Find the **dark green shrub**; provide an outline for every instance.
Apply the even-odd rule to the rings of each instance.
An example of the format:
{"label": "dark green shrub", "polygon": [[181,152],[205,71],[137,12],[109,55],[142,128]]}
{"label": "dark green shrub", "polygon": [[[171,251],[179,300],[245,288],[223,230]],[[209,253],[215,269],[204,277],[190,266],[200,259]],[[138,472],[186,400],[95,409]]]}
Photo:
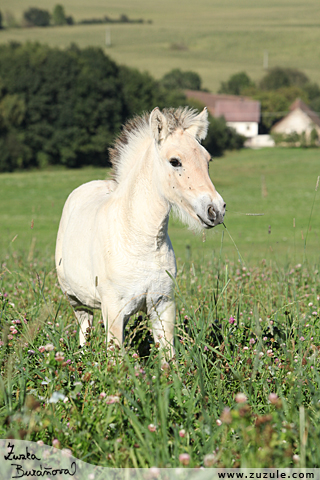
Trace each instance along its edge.
{"label": "dark green shrub", "polygon": [[50,13],[46,10],[41,9],[32,7],[26,11],[24,12],[23,17],[26,22],[29,26],[37,26],[44,27],[49,25],[51,17]]}

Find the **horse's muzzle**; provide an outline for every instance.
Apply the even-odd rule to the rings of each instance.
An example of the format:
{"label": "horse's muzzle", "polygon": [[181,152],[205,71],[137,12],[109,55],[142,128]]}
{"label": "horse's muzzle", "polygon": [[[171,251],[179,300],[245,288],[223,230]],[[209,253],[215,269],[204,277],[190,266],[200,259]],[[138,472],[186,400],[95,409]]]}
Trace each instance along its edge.
{"label": "horse's muzzle", "polygon": [[208,207],[207,206],[206,216],[201,217],[198,213],[197,215],[203,226],[205,228],[209,229],[214,227],[219,224],[223,223],[224,219],[226,204],[224,203],[222,207],[223,208],[220,208],[210,203]]}

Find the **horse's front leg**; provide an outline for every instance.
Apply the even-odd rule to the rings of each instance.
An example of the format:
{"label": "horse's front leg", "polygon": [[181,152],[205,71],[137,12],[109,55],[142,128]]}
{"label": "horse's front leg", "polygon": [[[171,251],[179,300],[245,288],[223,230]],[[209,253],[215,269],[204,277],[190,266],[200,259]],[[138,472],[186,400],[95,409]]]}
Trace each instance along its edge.
{"label": "horse's front leg", "polygon": [[152,323],[153,334],[155,343],[159,342],[161,349],[167,352],[167,356],[171,358],[175,355],[174,344],[174,336],[175,314],[175,304],[174,300],[169,300],[167,301],[161,301],[157,304],[153,304],[149,310]]}
{"label": "horse's front leg", "polygon": [[124,333],[124,327],[125,319],[120,307],[118,303],[109,301],[105,303],[103,300],[101,307],[102,311],[102,315],[105,327],[107,334],[107,347],[112,339],[113,342],[121,347],[123,345]]}

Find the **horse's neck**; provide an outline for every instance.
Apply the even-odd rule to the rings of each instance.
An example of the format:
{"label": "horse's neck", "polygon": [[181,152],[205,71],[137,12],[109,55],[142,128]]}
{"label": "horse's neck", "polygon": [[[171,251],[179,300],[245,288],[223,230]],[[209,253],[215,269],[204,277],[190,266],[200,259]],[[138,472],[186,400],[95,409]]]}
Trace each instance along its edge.
{"label": "horse's neck", "polygon": [[132,170],[128,176],[118,188],[121,193],[122,215],[124,216],[125,224],[130,228],[130,236],[134,241],[139,239],[139,243],[146,243],[160,248],[163,243],[167,241],[167,235],[170,206],[159,190],[159,182],[155,171],[151,154],[152,149],[150,148],[142,156],[138,158]]}

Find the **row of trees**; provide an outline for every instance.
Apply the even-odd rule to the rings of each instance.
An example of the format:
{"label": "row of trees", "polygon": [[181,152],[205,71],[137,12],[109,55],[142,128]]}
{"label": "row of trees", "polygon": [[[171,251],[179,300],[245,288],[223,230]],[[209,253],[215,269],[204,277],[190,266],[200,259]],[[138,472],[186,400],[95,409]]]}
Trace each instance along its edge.
{"label": "row of trees", "polygon": [[48,26],[52,23],[54,25],[73,25],[74,21],[72,16],[67,16],[64,7],[60,4],[56,4],[51,15],[49,11],[33,7],[30,8],[23,13],[24,24],[27,26],[39,26],[44,27]]}
{"label": "row of trees", "polygon": [[262,131],[269,131],[274,123],[284,116],[284,112],[288,111],[290,106],[296,98],[301,98],[310,108],[316,112],[320,112],[320,88],[318,84],[311,82],[309,78],[301,71],[297,69],[279,67],[275,67],[268,71],[260,81],[256,83],[244,72],[237,73],[231,76],[228,81],[222,82],[218,93],[222,93],[248,96],[261,102],[262,122]]}
{"label": "row of trees", "polygon": [[[32,27],[36,26],[40,27],[68,25],[73,25],[75,22],[71,15],[66,15],[64,5],[58,4],[53,9],[52,13],[44,9],[33,7],[28,8],[27,10],[23,12],[23,19],[21,24],[19,26],[12,13],[8,12],[5,13],[5,22],[8,27],[16,27],[20,26],[25,27]],[[77,23],[82,24],[125,23],[145,23],[144,19],[130,19],[127,15],[123,14],[116,18],[112,18],[107,15],[99,18],[90,18],[81,20]],[[1,10],[0,13],[0,29],[3,29],[3,18]],[[147,23],[153,23],[150,19]]]}
{"label": "row of trees", "polygon": [[[108,165],[108,149],[119,132],[122,124],[129,118],[144,111],[149,111],[157,105],[161,108],[186,104],[186,99],[180,89],[169,89],[146,73],[118,65],[107,56],[98,48],[79,49],[75,44],[64,50],[33,43],[0,45],[0,171],[11,171],[18,168],[43,167],[47,165],[62,164],[72,168],[84,165]],[[205,144],[212,155],[221,155],[225,149],[242,147],[242,139],[232,130],[227,127],[223,119],[211,119],[210,131]]]}
{"label": "row of trees", "polygon": [[32,26],[46,27],[50,25],[72,25],[74,22],[73,17],[66,15],[65,10],[63,6],[57,3],[54,8],[52,14],[47,10],[32,7],[27,10],[23,12],[23,19],[21,25],[17,22],[14,15],[10,11],[6,11],[4,16],[0,10],[0,29],[4,29],[4,22],[8,28],[19,27],[34,27]]}

